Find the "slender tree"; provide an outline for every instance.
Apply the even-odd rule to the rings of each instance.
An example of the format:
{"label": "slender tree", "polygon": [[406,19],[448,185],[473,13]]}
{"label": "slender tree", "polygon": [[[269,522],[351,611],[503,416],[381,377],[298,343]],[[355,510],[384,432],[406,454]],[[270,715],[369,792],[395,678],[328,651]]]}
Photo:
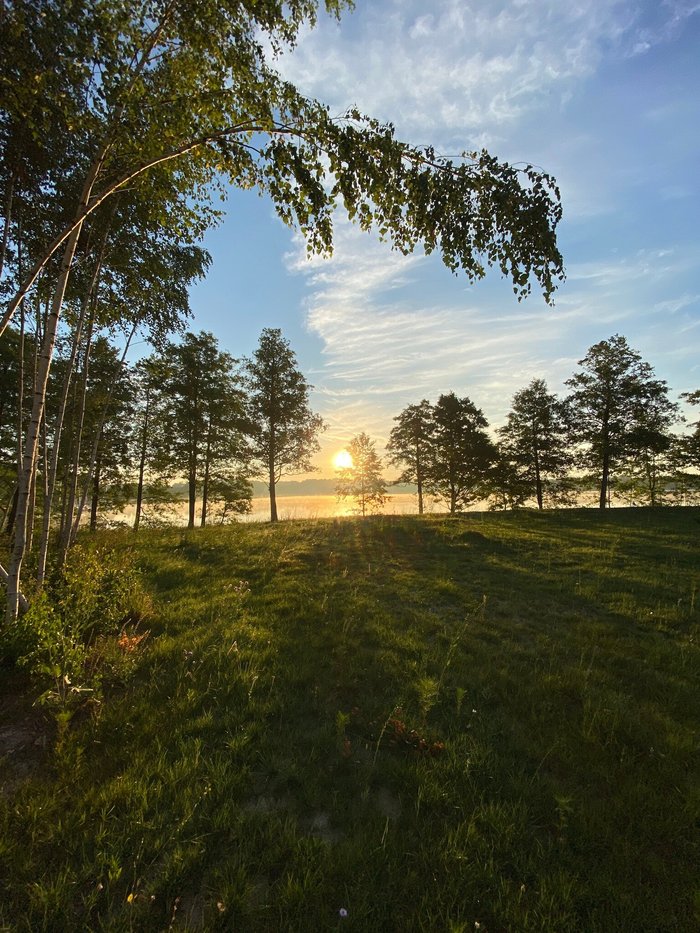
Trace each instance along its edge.
{"label": "slender tree", "polygon": [[276,485],[284,474],[311,472],[315,470],[311,458],[319,450],[318,435],[325,427],[322,418],[312,412],[309,403],[309,393],[312,388],[298,368],[296,357],[280,329],[267,328],[262,331],[256,351],[245,363],[249,421],[251,426],[252,462],[257,474],[265,477],[269,489],[271,521],[277,522]]}
{"label": "slender tree", "polygon": [[407,406],[394,420],[398,423],[392,428],[387,448],[390,464],[404,467],[397,483],[409,483],[417,485],[418,511],[421,516],[424,511],[424,488],[426,475],[430,460],[430,448],[433,425],[433,408],[425,398],[420,403]]}
{"label": "slender tree", "polygon": [[431,462],[426,484],[432,494],[446,501],[452,516],[488,494],[488,481],[489,473],[497,458],[496,448],[485,430],[488,426],[487,419],[468,397],[459,398],[452,392],[440,396],[433,410],[433,441],[431,447]]}
{"label": "slender tree", "polygon": [[630,347],[623,336],[615,335],[591,347],[579,364],[582,370],[566,382],[574,390],[568,401],[580,441],[579,464],[593,470],[599,484],[599,508],[609,506],[611,479],[659,443],[661,436],[675,418],[675,407],[669,402],[666,382],[655,378],[652,366],[643,361],[640,354]]}
{"label": "slender tree", "polygon": [[375,449],[375,443],[363,432],[351,439],[347,449],[352,461],[351,465],[337,470],[336,493],[339,499],[354,498],[357,504],[357,510],[364,518],[368,512],[380,511],[388,498],[385,481],[382,475],[382,463]]}
{"label": "slender tree", "polygon": [[514,467],[520,480],[530,487],[530,495],[534,494],[539,509],[543,509],[546,493],[553,490],[553,484],[565,475],[571,464],[569,449],[569,433],[565,404],[554,394],[548,392],[546,382],[542,379],[535,379],[525,388],[514,395],[506,423],[498,432],[501,439],[501,457],[509,461]]}
{"label": "slender tree", "polygon": [[[700,501],[700,421],[691,422],[692,431],[673,438],[671,446],[668,452],[671,486],[674,500],[682,504],[696,503]],[[682,393],[680,397],[683,401],[696,406],[700,405],[700,390]]]}
{"label": "slender tree", "polygon": [[160,448],[155,459],[158,473],[169,476],[185,475],[188,492],[188,527],[195,526],[198,495],[202,494],[201,525],[206,524],[207,508],[210,495],[210,479],[220,464],[230,464],[234,459],[247,459],[247,450],[243,441],[243,431],[247,426],[244,415],[244,400],[235,371],[235,362],[231,355],[219,349],[216,339],[210,332],[186,333],[180,343],[167,343],[159,364],[163,377],[159,414],[161,421],[159,432]]}
{"label": "slender tree", "polygon": [[132,378],[135,388],[135,415],[131,434],[132,446],[132,461],[136,466],[135,511],[133,529],[136,533],[140,526],[144,503],[144,496],[146,489],[146,469],[151,453],[154,448],[153,435],[162,422],[158,417],[157,405],[159,396],[158,389],[162,382],[162,368],[154,358],[140,360],[134,368]]}

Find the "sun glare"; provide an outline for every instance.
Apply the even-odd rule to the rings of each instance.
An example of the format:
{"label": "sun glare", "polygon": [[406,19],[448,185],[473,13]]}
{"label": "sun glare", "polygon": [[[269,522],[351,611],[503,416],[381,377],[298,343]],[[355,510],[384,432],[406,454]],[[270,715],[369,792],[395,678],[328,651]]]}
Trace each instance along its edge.
{"label": "sun glare", "polygon": [[336,469],[340,470],[349,468],[353,466],[353,461],[350,453],[346,450],[340,450],[334,457],[334,465]]}

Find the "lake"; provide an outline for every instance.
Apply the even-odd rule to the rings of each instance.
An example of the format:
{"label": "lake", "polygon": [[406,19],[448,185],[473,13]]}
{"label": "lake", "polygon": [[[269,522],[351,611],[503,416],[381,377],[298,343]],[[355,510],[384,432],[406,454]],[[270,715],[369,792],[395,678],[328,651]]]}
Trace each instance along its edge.
{"label": "lake", "polygon": [[[334,495],[308,495],[306,496],[278,496],[277,501],[278,516],[280,520],[330,518],[358,514],[354,509],[354,500],[339,501]],[[391,496],[382,510],[383,514],[417,514],[417,495],[409,493],[398,493]],[[236,519],[244,522],[270,521],[269,497],[254,497],[251,503],[252,507],[251,512]],[[175,525],[186,525],[188,520],[188,504],[184,500],[176,506],[168,517],[168,521]],[[105,518],[111,523],[133,524],[134,516],[134,504],[128,504],[121,513],[110,513]],[[446,506],[427,498],[424,509],[426,513],[438,513],[447,511]],[[214,512],[210,517],[208,524],[217,525],[217,518]],[[200,516],[198,501],[197,522]],[[484,504],[480,502],[479,507],[484,509]]]}

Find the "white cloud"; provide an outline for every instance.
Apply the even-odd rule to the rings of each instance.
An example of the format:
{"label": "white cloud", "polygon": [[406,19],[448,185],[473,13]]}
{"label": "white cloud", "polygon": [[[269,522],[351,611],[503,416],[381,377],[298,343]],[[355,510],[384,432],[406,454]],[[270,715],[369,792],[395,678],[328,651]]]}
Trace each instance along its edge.
{"label": "white cloud", "polygon": [[437,274],[433,258],[402,256],[342,221],[337,229],[335,256],[321,264],[306,262],[302,247],[288,256],[288,268],[307,277],[306,327],[322,342],[322,365],[310,375],[330,427],[325,443],[336,448],[364,429],[384,443],[395,417],[405,405],[453,390],[472,399],[496,426],[504,421],[513,393],[538,377],[544,377],[554,391],[565,391],[564,383],[591,344],[620,331],[653,362],[659,348],[672,346],[675,339],[664,322],[673,314],[677,328],[694,327],[690,313],[700,296],[688,291],[673,299],[663,298],[681,273],[698,261],[694,252],[660,248],[638,251],[634,256],[614,258],[605,263],[575,264],[552,310],[535,297],[519,305],[501,282],[489,278],[473,292],[456,283],[447,298],[425,300],[425,279]]}
{"label": "white cloud", "polygon": [[[674,298],[668,299],[658,302],[654,306],[654,310],[658,312],[674,314],[683,309],[695,305],[700,305],[700,294],[691,294],[687,292]],[[700,321],[694,321],[690,326],[696,326]]]}
{"label": "white cloud", "polygon": [[604,56],[638,54],[671,37],[699,5],[689,1],[662,4],[650,23],[643,20],[639,6],[631,0],[580,0],[574,4],[556,0],[525,0],[521,2],[434,0],[428,13],[419,0],[403,0],[392,3],[368,2],[344,17],[342,25],[323,19],[317,29],[305,32],[295,51],[280,60],[281,71],[308,93],[319,97],[341,111],[354,103],[362,110],[383,119],[390,119],[409,137],[429,131],[447,145],[493,134],[535,108],[559,106],[567,100],[575,83],[594,74]]}

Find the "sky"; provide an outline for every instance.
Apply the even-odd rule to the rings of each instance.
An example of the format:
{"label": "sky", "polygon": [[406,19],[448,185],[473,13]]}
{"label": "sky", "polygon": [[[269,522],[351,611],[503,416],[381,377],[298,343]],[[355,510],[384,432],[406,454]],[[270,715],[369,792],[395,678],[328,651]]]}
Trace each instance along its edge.
{"label": "sky", "polygon": [[192,288],[193,330],[211,330],[235,357],[252,354],[263,327],[281,327],[313,389],[310,403],[328,424],[316,462],[323,476],[333,476],[332,458],[356,433],[368,432],[381,454],[395,418],[406,405],[453,391],[480,406],[494,429],[505,422],[512,396],[535,378],[545,378],[551,391],[566,394],[565,384],[590,346],[619,332],[669,384],[673,398],[700,386],[700,0],[504,0],[361,0],[338,22],[326,16],[275,64],[284,76],[340,114],[351,106],[396,126],[396,137],[451,155],[484,147],[503,161],[536,164],[558,179],[564,213],[558,236],[567,274],[550,307],[536,291],[520,304],[497,269],[475,284],[452,274],[436,256],[403,256],[338,216],[333,258],[307,260],[302,238],[277,218],[269,201],[251,192],[231,191],[225,220],[205,238],[214,261],[206,279]]}

